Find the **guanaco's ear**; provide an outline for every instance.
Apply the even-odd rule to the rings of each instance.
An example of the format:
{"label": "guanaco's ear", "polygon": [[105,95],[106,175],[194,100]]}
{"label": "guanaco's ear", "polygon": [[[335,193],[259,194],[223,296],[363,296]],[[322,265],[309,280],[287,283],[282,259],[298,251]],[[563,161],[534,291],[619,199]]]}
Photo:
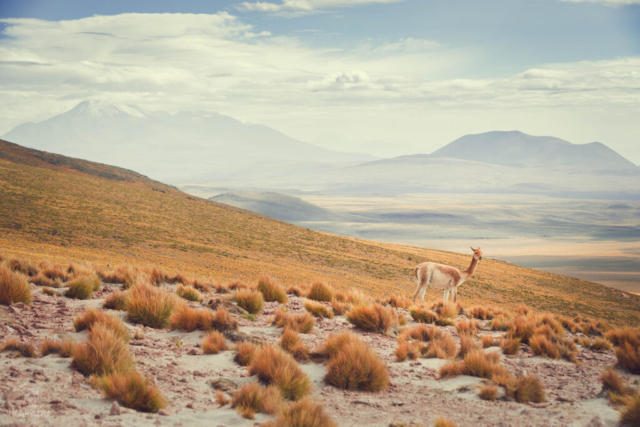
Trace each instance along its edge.
{"label": "guanaco's ear", "polygon": [[471,250],[475,252],[477,250],[475,249],[474,248],[470,246]]}

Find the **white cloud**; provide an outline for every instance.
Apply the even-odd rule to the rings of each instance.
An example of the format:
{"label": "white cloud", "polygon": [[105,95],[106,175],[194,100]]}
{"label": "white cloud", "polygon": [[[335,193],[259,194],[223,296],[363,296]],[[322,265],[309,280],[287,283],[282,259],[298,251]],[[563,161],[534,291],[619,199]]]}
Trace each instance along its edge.
{"label": "white cloud", "polygon": [[341,48],[312,48],[293,37],[277,37],[260,32],[230,14],[222,13],[211,15],[165,14],[127,14],[54,22],[31,19],[4,19],[6,37],[0,40],[0,135],[23,121],[40,120],[71,108],[81,100],[96,98],[120,104],[134,104],[149,110],[176,111],[202,109],[227,114],[243,120],[270,125],[305,141],[331,130],[359,143],[375,140],[404,141],[415,144],[427,141],[434,148],[465,133],[515,128],[532,133],[552,134],[579,142],[615,140],[627,145],[637,144],[640,131],[631,117],[640,116],[640,57],[540,66],[508,77],[489,79],[459,79],[457,72],[484,59],[472,51],[455,51],[434,41],[413,39],[371,40]]}
{"label": "white cloud", "polygon": [[236,6],[237,10],[248,12],[310,12],[322,9],[345,7],[351,7],[376,3],[394,3],[403,1],[405,0],[283,0],[282,3],[260,2],[243,2]]}

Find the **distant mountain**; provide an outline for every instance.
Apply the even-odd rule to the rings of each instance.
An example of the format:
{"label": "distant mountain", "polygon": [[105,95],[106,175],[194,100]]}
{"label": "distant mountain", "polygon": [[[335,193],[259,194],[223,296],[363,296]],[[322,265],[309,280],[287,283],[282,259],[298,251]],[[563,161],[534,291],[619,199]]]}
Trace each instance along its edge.
{"label": "distant mountain", "polygon": [[638,169],[637,166],[603,144],[596,142],[585,144],[573,144],[558,138],[547,136],[531,136],[518,131],[503,132],[499,131],[463,136],[431,154],[431,156],[440,158],[444,157],[516,167],[564,167],[587,168],[594,170],[610,170],[617,171]]}
{"label": "distant mountain", "polygon": [[264,193],[227,193],[212,197],[209,199],[217,202],[226,204],[255,212],[288,222],[323,221],[334,221],[339,220],[341,216],[328,210],[307,202],[299,198],[272,192]]}
{"label": "distant mountain", "polygon": [[301,163],[306,163],[309,170],[325,168],[329,165],[351,165],[376,159],[370,155],[337,152],[296,140],[266,126],[246,124],[227,116],[205,111],[170,113],[162,112],[149,112],[135,106],[118,106],[99,101],[84,101],[69,111],[38,123],[26,123],[18,126],[4,135],[4,139],[29,147],[133,169],[157,179],[174,182],[206,180],[214,180],[222,176],[237,174],[252,173],[257,170],[268,170],[276,165],[279,170],[285,172],[290,168],[299,169]]}

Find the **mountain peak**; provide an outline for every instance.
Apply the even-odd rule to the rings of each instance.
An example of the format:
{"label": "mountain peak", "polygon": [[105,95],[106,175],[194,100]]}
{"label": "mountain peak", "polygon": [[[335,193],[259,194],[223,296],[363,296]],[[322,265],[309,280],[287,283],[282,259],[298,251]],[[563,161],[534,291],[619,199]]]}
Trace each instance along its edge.
{"label": "mountain peak", "polygon": [[95,99],[89,99],[81,102],[68,112],[69,115],[74,116],[84,116],[94,118],[114,118],[120,115],[127,115],[139,118],[145,116],[147,113],[139,107],[131,105],[116,105],[103,100]]}

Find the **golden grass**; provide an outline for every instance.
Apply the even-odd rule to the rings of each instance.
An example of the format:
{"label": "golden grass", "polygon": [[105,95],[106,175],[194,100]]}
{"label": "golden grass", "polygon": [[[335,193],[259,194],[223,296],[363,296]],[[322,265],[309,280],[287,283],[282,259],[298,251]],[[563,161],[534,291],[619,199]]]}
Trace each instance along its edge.
{"label": "golden grass", "polygon": [[565,340],[554,335],[549,336],[548,334],[542,333],[537,333],[528,341],[532,351],[536,355],[541,355],[553,359],[564,358],[572,362],[577,362],[577,349],[573,341]]}
{"label": "golden grass", "polygon": [[465,334],[463,333],[474,335],[474,336],[478,334],[478,328],[479,322],[477,319],[463,320],[465,319],[457,321],[456,328],[459,334]]}
{"label": "golden grass", "polygon": [[50,296],[55,296],[57,295],[56,291],[52,289],[47,287],[43,287],[42,290],[43,293]]}
{"label": "golden grass", "polygon": [[321,302],[310,300],[306,300],[304,304],[305,309],[316,317],[333,318],[334,314],[333,310]]}
{"label": "golden grass", "polygon": [[505,337],[500,340],[500,346],[504,354],[509,355],[516,355],[519,351],[521,342],[519,338],[511,337]]}
{"label": "golden grass", "polygon": [[66,281],[68,278],[67,274],[64,270],[62,266],[58,265],[50,265],[46,262],[42,267],[40,274],[45,277],[51,280],[55,280]]}
{"label": "golden grass", "polygon": [[64,295],[70,298],[75,298],[83,300],[89,299],[94,292],[99,291],[102,285],[99,277],[95,273],[91,273],[78,276],[70,281],[68,284],[69,288]]}
{"label": "golden grass", "polygon": [[489,335],[482,335],[481,337],[480,335],[481,342],[483,346],[483,348],[488,348],[494,345],[494,340],[493,336]]}
{"label": "golden grass", "polygon": [[127,311],[127,305],[128,293],[121,291],[115,291],[110,294],[107,297],[104,304],[103,303],[103,308],[121,311]]}
{"label": "golden grass", "polygon": [[408,358],[410,360],[416,360],[422,353],[422,346],[420,342],[416,341],[408,341],[400,340],[396,349],[394,352],[397,361],[400,362],[404,361]]}
{"label": "golden grass", "polygon": [[160,289],[146,284],[139,284],[129,290],[126,305],[129,319],[133,322],[154,328],[166,328],[169,324],[169,319],[177,303],[176,296]]}
{"label": "golden grass", "polygon": [[387,367],[372,349],[351,332],[344,332],[328,340],[324,347],[329,357],[325,381],[330,384],[342,389],[369,391],[373,392],[382,390],[387,388],[389,384],[389,375]]}
{"label": "golden grass", "polygon": [[12,258],[7,261],[7,265],[12,271],[21,273],[29,277],[35,277],[39,274],[39,270],[37,266],[32,262],[28,260],[22,259]]}
{"label": "golden grass", "polygon": [[440,377],[445,378],[462,374],[488,379],[491,379],[498,375],[503,375],[508,372],[499,362],[499,355],[493,352],[485,353],[480,350],[476,350],[470,352],[465,355],[462,361],[453,361],[441,367],[440,372]]}
{"label": "golden grass", "polygon": [[307,298],[316,301],[329,302],[333,300],[334,292],[331,287],[324,282],[320,281],[315,281],[312,285],[307,295]]}
{"label": "golden grass", "polygon": [[442,417],[438,417],[435,421],[434,423],[434,427],[457,427],[457,424],[456,424],[452,421],[446,418]]}
{"label": "golden grass", "polygon": [[277,327],[284,328],[289,328],[300,333],[309,333],[315,325],[315,319],[310,313],[306,312],[302,314],[291,314],[286,312],[285,310],[280,309],[276,311],[274,321]]}
{"label": "golden grass", "polygon": [[431,358],[433,357],[441,359],[450,359],[456,356],[458,352],[457,344],[451,335],[447,332],[442,332],[435,335],[429,342],[428,347],[423,347],[422,351],[424,357]]}
{"label": "golden grass", "polygon": [[331,302],[331,306],[333,311],[335,315],[343,315],[350,307],[349,303],[340,302],[335,299],[334,298]]}
{"label": "golden grass", "polygon": [[55,340],[47,338],[40,344],[40,353],[42,357],[51,354],[58,354],[62,357],[72,357],[74,353],[77,343],[73,341],[69,340]]}
{"label": "golden grass", "polygon": [[220,407],[224,406],[229,403],[229,401],[226,397],[224,393],[222,391],[218,390],[216,393],[216,401]]}
{"label": "golden grass", "polygon": [[479,397],[483,400],[492,401],[496,400],[496,399],[498,395],[498,388],[493,384],[487,384],[480,388]]}
{"label": "golden grass", "polygon": [[408,309],[412,304],[412,300],[406,297],[394,295],[392,295],[388,298],[387,303],[393,307],[396,308]]}
{"label": "golden grass", "polygon": [[292,403],[280,412],[276,421],[276,425],[280,427],[337,427],[337,425],[324,410],[323,406],[319,403],[314,402],[307,397],[297,402]]}
{"label": "golden grass", "polygon": [[519,377],[515,382],[507,387],[507,395],[513,398],[520,403],[528,403],[526,402],[540,403],[546,401],[546,395],[544,391],[543,386],[539,379],[533,374],[525,376]]}
{"label": "golden grass", "polygon": [[603,391],[609,392],[609,395],[626,396],[632,393],[633,391],[624,381],[620,376],[615,370],[611,368],[607,368],[601,372],[600,378],[602,385]]}
{"label": "golden grass", "polygon": [[287,303],[287,296],[285,291],[283,287],[279,284],[277,280],[270,276],[263,273],[258,280],[257,289],[261,292],[263,296],[265,301],[272,302]]}
{"label": "golden grass", "polygon": [[30,286],[25,276],[19,273],[14,272],[2,265],[0,265],[0,304],[4,304],[8,305],[17,302],[21,302],[27,305],[31,304],[32,299]]}
{"label": "golden grass", "polygon": [[426,308],[425,306],[420,305],[411,307],[409,311],[411,316],[416,322],[423,323],[433,323],[437,320],[438,316],[433,312]]}
{"label": "golden grass", "polygon": [[296,296],[301,297],[306,295],[306,291],[301,288],[300,286],[296,286],[292,285],[287,288],[286,293],[292,295]]}
{"label": "golden grass", "polygon": [[280,392],[278,388],[274,386],[270,386],[262,389],[259,384],[254,382],[254,383],[245,384],[234,396],[232,402],[232,407],[236,408],[237,412],[245,418],[253,419],[255,413],[261,412],[269,414],[273,414],[279,411],[283,404],[283,400]]}
{"label": "golden grass", "polygon": [[16,338],[9,338],[3,342],[0,346],[0,353],[7,351],[15,351],[19,353],[22,357],[32,358],[36,357],[36,352],[34,346],[30,343],[25,343],[20,341]]}
{"label": "golden grass", "polygon": [[[214,285],[205,279],[199,278],[193,280],[189,286],[193,287],[196,290],[200,292],[207,293],[211,292],[211,288],[215,286]],[[200,295],[200,300],[202,299],[202,295]]]}
{"label": "golden grass", "polygon": [[186,285],[179,284],[176,290],[176,294],[180,297],[184,299],[189,301],[200,302],[203,298],[202,294],[191,285]]}
{"label": "golden grass", "polygon": [[458,308],[456,304],[450,301],[438,301],[431,306],[431,310],[435,311],[437,315],[441,318],[446,319],[455,319],[458,314]]}
{"label": "golden grass", "polygon": [[309,358],[309,354],[307,349],[296,331],[285,327],[283,334],[279,343],[280,347],[292,355],[295,359],[300,360],[305,360]]}
{"label": "golden grass", "polygon": [[481,344],[477,342],[472,334],[467,333],[459,334],[460,342],[460,349],[458,353],[458,357],[463,357],[470,352],[475,350],[479,350],[481,348]]}
{"label": "golden grass", "polygon": [[292,356],[280,349],[271,345],[264,345],[257,351],[249,368],[249,375],[257,375],[260,380],[269,385],[276,385],[281,391],[283,396],[288,399],[297,400],[310,393],[312,386],[310,380],[300,368]]}
{"label": "golden grass", "polygon": [[624,406],[621,412],[620,417],[620,423],[623,425],[636,426],[640,425],[640,394],[636,392],[636,394],[625,399]]}
{"label": "golden grass", "polygon": [[239,365],[244,366],[249,366],[252,362],[258,349],[256,345],[248,341],[244,341],[236,345],[236,353],[234,359]]}
{"label": "golden grass", "polygon": [[491,321],[490,326],[491,324],[491,329],[495,331],[506,331],[508,330],[510,326],[510,322],[509,318],[505,315],[503,314],[499,314],[494,317]]}
{"label": "golden grass", "polygon": [[346,319],[351,323],[362,330],[375,332],[383,334],[387,334],[394,321],[395,313],[393,309],[389,307],[384,307],[378,303],[366,306],[356,306],[351,308],[346,315]]}
{"label": "golden grass", "polygon": [[116,399],[122,406],[143,412],[155,413],[167,406],[167,402],[163,397],[159,389],[150,382],[149,378],[145,378],[139,372],[133,371],[128,372],[116,372],[104,377],[99,380],[100,386],[105,395],[109,399]]}
{"label": "golden grass", "polygon": [[498,314],[493,308],[484,306],[471,306],[466,312],[469,316],[477,319],[484,320],[488,320],[492,319]]}
{"label": "golden grass", "polygon": [[235,294],[235,299],[238,306],[244,309],[248,312],[252,314],[256,314],[261,312],[263,308],[264,303],[263,294],[257,290],[243,289],[239,289]]}
{"label": "golden grass", "polygon": [[72,367],[87,376],[92,375],[107,375],[116,372],[127,372],[132,370],[134,366],[134,362],[128,347],[127,343],[112,330],[100,322],[93,324],[87,335],[87,342],[78,345],[73,353]]}
{"label": "golden grass", "polygon": [[633,328],[628,327],[612,330],[606,333],[606,337],[615,347],[615,351],[618,366],[622,367],[632,373],[636,374],[640,373],[640,327]]}
{"label": "golden grass", "polygon": [[201,345],[204,354],[216,354],[227,349],[227,345],[226,340],[223,334],[217,331],[210,331],[206,336],[203,341]]}
{"label": "golden grass", "polygon": [[88,308],[84,313],[77,316],[73,319],[73,323],[74,327],[77,332],[84,330],[90,330],[97,324],[101,324],[110,329],[117,336],[127,342],[130,338],[128,330],[120,318],[111,315],[102,310],[93,308]]}

